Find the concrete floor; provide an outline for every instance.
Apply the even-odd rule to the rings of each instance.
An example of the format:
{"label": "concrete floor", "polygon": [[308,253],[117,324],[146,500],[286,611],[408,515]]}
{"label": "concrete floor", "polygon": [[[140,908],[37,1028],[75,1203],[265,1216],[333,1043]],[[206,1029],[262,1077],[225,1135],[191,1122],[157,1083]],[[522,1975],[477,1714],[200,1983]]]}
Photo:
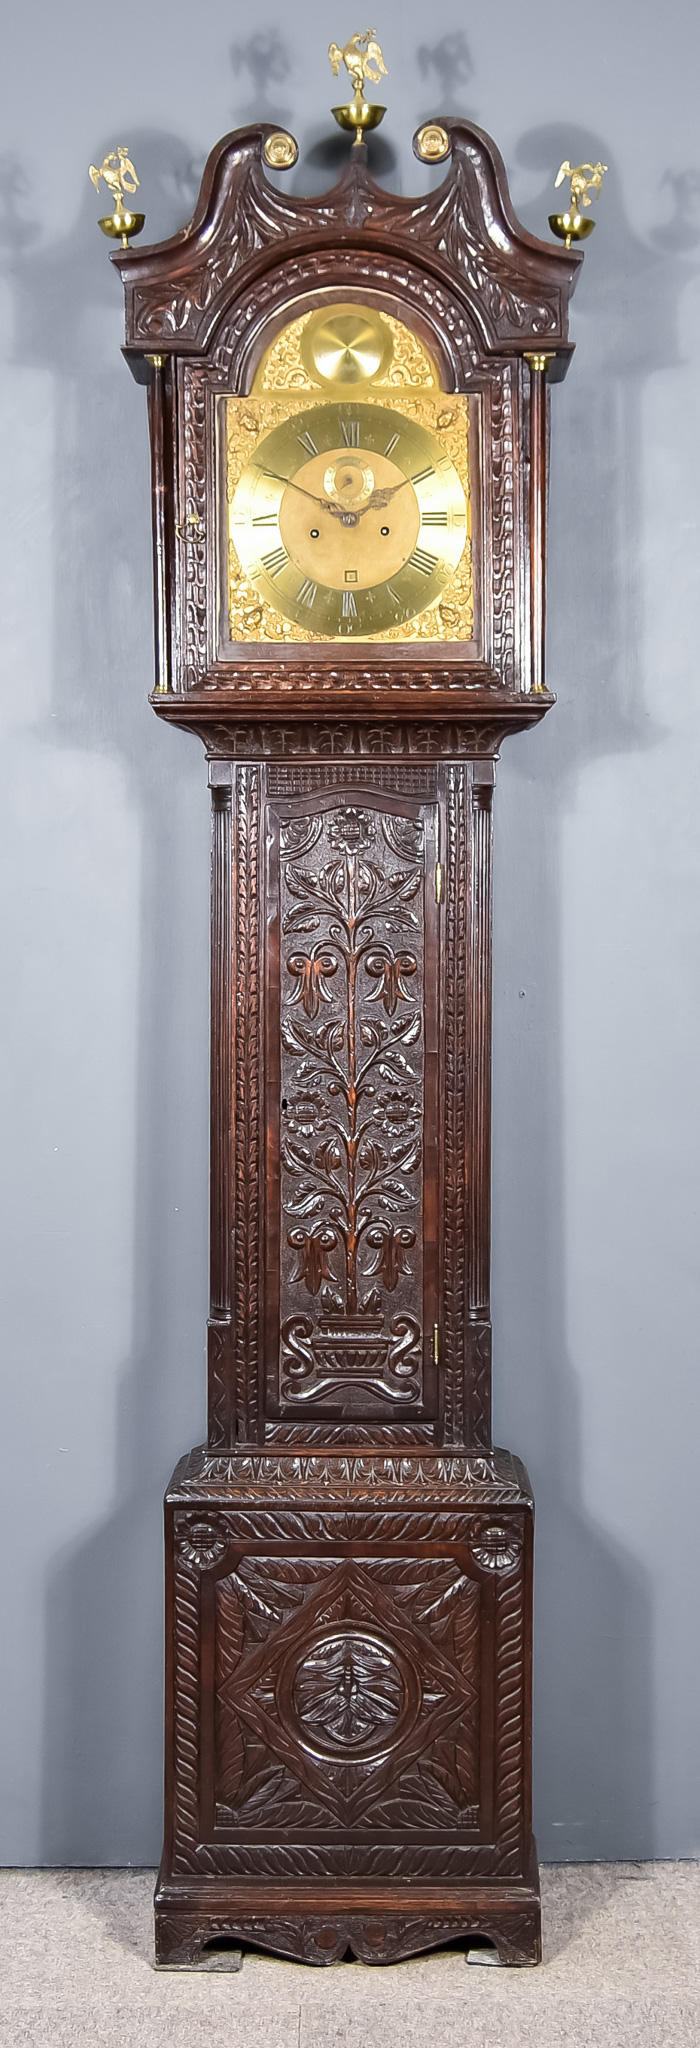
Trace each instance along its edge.
{"label": "concrete floor", "polygon": [[145,1871],[0,1871],[0,2040],[3,2048],[158,2048],[459,2048],[588,2048],[697,2048],[700,2043],[700,1863],[549,1867],[542,1870],[546,1961],[538,1971],[469,1966],[460,1954],[446,1952],[384,1969],[347,1963],[322,1971],[249,1954],[239,1975],[156,1974],[152,1966],[151,1897],[154,1873]]}

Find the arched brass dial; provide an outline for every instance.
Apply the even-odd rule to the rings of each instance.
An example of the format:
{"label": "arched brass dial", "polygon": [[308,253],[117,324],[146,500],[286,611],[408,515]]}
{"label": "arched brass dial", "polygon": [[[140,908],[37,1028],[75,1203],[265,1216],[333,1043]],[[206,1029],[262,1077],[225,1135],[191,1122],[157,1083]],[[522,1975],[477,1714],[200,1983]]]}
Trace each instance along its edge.
{"label": "arched brass dial", "polygon": [[440,598],[458,566],[467,538],[467,504],[460,476],[435,435],[397,409],[345,399],[298,412],[261,439],[236,486],[231,507],[231,537],[242,568],[264,598],[284,616],[320,638],[374,635],[409,620]]}

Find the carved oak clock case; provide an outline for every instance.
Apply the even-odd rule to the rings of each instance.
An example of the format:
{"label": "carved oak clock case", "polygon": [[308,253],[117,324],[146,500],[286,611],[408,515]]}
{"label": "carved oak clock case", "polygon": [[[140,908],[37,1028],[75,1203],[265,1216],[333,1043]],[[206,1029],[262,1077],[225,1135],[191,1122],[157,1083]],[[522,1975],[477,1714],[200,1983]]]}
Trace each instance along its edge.
{"label": "carved oak clock case", "polygon": [[347,1952],[381,1963],[469,1935],[490,1938],[504,1962],[539,1958],[539,1894],[530,1805],[532,1496],[522,1464],[492,1444],[489,1289],[491,840],[494,763],[503,738],[538,721],[550,704],[543,677],[547,386],[568,364],[567,309],[580,255],[536,242],[514,219],[499,153],[476,127],[446,121],[444,182],[421,201],[396,198],[372,183],[360,147],[337,188],[319,199],[285,198],[264,169],[272,131],[260,126],[227,137],[210,157],[193,223],[168,244],[115,255],[126,288],[127,358],[149,390],[156,612],[156,712],[204,740],[212,795],[211,1116],[211,1279],[208,1441],[180,1463],[167,1493],[166,1840],[155,1906],[159,1960],[189,1966],[225,1937],[322,1964]]}

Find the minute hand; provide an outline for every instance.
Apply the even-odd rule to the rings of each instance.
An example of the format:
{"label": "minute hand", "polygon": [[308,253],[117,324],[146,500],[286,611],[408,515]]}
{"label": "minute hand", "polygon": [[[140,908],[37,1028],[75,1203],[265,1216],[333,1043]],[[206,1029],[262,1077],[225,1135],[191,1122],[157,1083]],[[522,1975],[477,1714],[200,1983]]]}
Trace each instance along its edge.
{"label": "minute hand", "polygon": [[356,524],[360,514],[356,512],[348,513],[339,506],[334,505],[331,501],[323,497],[319,497],[300,486],[292,479],[266,469],[263,474],[285,484],[307,498],[318,507],[329,512],[333,516],[339,518],[346,524]]}

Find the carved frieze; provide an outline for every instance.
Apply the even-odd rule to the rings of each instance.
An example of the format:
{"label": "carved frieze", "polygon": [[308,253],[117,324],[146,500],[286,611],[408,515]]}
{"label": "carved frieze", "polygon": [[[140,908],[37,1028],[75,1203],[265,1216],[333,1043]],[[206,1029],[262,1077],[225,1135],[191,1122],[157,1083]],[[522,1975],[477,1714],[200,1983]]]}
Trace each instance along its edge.
{"label": "carved frieze", "polygon": [[[204,1918],[188,1904],[187,1894],[176,1904],[170,1891],[170,1908],[160,1907],[157,1924],[158,1961],[165,1965],[197,1966],[205,1942],[222,1935],[311,1965],[330,1965],[350,1954],[366,1964],[390,1963],[459,1941],[465,1947],[470,1939],[490,1941],[502,1964],[534,1964],[541,1959],[539,1900],[533,1896],[523,1905],[520,1898],[466,1896],[457,1913],[399,1912],[384,1901],[369,1912],[334,1911],[332,1918],[321,1910],[322,1898],[292,1917],[247,1909],[244,1898],[231,1903],[228,1914]],[[249,1906],[250,1884],[245,1895]]]}
{"label": "carved frieze", "polygon": [[[362,759],[403,756],[440,759],[496,758],[506,734],[520,725],[537,723],[551,703],[548,697],[537,700],[522,698],[497,715],[495,706],[491,716],[469,722],[452,720],[376,722],[296,718],[287,724],[276,721],[250,723],[237,714],[224,721],[214,699],[203,705],[200,697],[196,708],[187,706],[184,721],[198,732],[210,759],[287,759],[307,756],[329,764],[339,757]],[[173,698],[170,715],[179,723],[177,699]]]}

